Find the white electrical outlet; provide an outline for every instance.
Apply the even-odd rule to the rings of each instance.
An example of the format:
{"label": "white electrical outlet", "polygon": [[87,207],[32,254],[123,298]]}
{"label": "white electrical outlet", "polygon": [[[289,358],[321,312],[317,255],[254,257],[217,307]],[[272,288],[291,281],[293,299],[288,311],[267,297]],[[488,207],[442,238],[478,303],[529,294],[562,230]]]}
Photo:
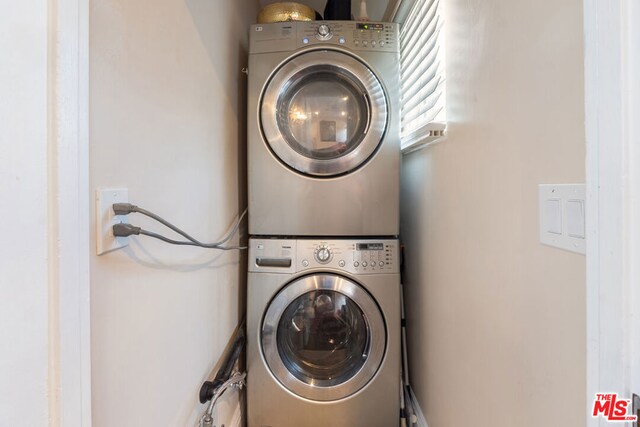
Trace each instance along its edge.
{"label": "white electrical outlet", "polygon": [[113,234],[112,226],[118,223],[128,223],[127,216],[121,215],[115,215],[112,206],[115,203],[128,203],[128,189],[124,188],[119,188],[115,189],[100,189],[96,190],[96,246],[97,256],[108,252],[127,246],[129,242],[129,237],[115,237]]}

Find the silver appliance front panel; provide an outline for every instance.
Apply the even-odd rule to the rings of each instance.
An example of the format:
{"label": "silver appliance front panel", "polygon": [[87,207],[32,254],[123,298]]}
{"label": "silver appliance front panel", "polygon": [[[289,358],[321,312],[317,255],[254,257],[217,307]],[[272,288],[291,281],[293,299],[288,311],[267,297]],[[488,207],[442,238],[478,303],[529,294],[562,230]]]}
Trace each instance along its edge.
{"label": "silver appliance front panel", "polygon": [[[348,50],[339,45],[325,43],[293,50],[251,54],[249,60],[248,139],[248,165],[249,231],[250,235],[298,236],[398,236],[399,228],[400,159],[399,124],[400,111],[399,100],[399,59],[397,51]],[[387,127],[380,147],[366,163],[354,171],[330,178],[312,177],[292,170],[273,154],[264,139],[260,123],[260,97],[272,74],[291,58],[304,58],[304,53],[315,51],[322,48],[330,49],[354,55],[376,75],[384,90],[388,105]],[[280,43],[275,34],[269,43]]]}
{"label": "silver appliance front panel", "polygon": [[[398,241],[365,239],[344,241],[330,240],[250,239],[250,271],[248,275],[247,324],[247,366],[248,370],[247,405],[249,427],[324,427],[328,425],[348,425],[374,427],[397,427],[399,423],[400,365],[400,277],[398,271]],[[287,285],[318,273],[327,273],[345,277],[349,282],[356,283],[372,297],[383,317],[387,336],[385,354],[375,375],[365,386],[347,397],[337,400],[322,401],[300,396],[283,385],[269,368],[261,348],[261,331],[267,309]],[[339,262],[344,256],[358,252],[367,253],[370,260],[381,244],[391,247],[392,266],[389,270],[355,274],[340,266]],[[320,258],[312,268],[301,267],[302,260]],[[330,246],[331,254],[326,251],[326,245]],[[256,264],[259,257],[261,266]]]}

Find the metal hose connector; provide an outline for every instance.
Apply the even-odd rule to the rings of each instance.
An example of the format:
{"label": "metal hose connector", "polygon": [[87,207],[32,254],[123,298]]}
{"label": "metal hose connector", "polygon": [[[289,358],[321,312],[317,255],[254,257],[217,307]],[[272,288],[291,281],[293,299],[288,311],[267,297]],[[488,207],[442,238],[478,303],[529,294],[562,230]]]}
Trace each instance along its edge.
{"label": "metal hose connector", "polygon": [[230,388],[234,388],[241,390],[245,384],[246,372],[240,373],[236,372],[226,381],[216,389],[206,411],[201,417],[199,425],[201,427],[213,427],[213,412],[218,399]]}

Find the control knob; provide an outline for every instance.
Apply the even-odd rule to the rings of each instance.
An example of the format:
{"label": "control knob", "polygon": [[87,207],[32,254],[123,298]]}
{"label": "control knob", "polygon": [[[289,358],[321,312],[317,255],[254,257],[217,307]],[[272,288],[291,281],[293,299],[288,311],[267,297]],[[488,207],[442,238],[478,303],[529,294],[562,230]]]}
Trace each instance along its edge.
{"label": "control knob", "polygon": [[316,249],[315,254],[315,256],[316,260],[320,263],[328,263],[330,260],[332,256],[331,250],[326,246],[320,246]]}
{"label": "control knob", "polygon": [[332,34],[331,29],[328,25],[324,24],[322,24],[318,26],[317,33],[317,38],[324,40],[331,38]]}

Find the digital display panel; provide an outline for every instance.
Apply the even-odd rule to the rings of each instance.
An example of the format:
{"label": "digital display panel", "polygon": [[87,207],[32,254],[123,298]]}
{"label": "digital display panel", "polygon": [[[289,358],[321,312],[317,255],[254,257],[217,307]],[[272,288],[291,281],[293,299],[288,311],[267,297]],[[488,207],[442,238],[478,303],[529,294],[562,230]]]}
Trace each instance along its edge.
{"label": "digital display panel", "polygon": [[382,243],[357,243],[356,246],[356,250],[360,251],[367,250],[376,250],[381,251],[379,250],[384,250],[384,244]]}
{"label": "digital display panel", "polygon": [[374,23],[357,23],[357,29],[362,30],[375,30],[380,31],[384,30],[384,24]]}

